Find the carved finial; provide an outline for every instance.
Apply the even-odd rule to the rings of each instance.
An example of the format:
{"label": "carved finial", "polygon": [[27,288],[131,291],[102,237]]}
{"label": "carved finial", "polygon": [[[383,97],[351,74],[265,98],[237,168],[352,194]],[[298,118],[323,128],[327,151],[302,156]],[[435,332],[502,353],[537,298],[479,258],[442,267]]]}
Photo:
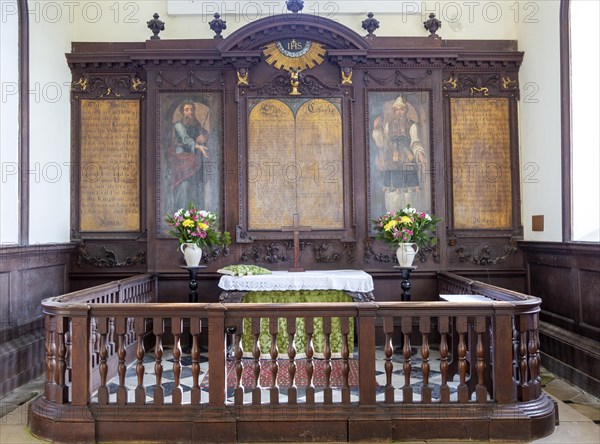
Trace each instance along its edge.
{"label": "carved finial", "polygon": [[151,36],[151,39],[160,39],[159,35],[158,34],[165,29],[165,24],[163,21],[159,20],[159,15],[158,13],[154,13],[153,18],[147,22],[147,27],[153,32],[153,36]]}
{"label": "carved finial", "polygon": [[436,18],[434,13],[430,13],[429,18],[427,21],[423,22],[425,30],[426,29],[427,30],[431,33],[429,37],[439,38],[439,37],[436,33],[439,28],[441,28],[442,24],[441,21]]}
{"label": "carved finial", "polygon": [[214,19],[209,23],[210,29],[216,34],[213,39],[221,39],[223,38],[221,34],[221,32],[227,28],[226,23],[226,21],[222,20],[219,13],[215,13],[214,15]]}
{"label": "carved finial", "polygon": [[293,13],[297,13],[303,9],[304,5],[304,1],[302,0],[286,0],[286,5],[287,9]]}
{"label": "carved finial", "polygon": [[362,28],[366,30],[368,33],[367,37],[375,36],[374,31],[379,28],[379,22],[378,20],[374,18],[374,14],[370,11],[367,15],[368,18],[362,21]]}

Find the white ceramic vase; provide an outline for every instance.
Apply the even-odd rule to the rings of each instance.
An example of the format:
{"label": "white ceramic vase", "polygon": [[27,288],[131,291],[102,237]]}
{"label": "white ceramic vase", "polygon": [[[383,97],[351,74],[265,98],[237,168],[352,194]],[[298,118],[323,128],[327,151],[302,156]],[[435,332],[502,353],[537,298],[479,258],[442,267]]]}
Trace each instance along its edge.
{"label": "white ceramic vase", "polygon": [[396,252],[398,262],[401,267],[411,267],[413,263],[414,258],[418,251],[418,247],[417,244],[411,243],[399,243]]}
{"label": "white ceramic vase", "polygon": [[187,267],[199,266],[201,259],[203,250],[197,245],[193,243],[185,243],[180,245],[180,249],[184,256],[186,263]]}

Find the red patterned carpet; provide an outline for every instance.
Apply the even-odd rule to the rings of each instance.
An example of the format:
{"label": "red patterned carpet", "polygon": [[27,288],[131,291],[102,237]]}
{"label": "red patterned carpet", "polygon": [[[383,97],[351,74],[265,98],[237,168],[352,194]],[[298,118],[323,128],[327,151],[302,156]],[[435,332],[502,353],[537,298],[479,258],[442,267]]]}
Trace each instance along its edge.
{"label": "red patterned carpet", "polygon": [[[325,373],[326,366],[324,360],[313,359],[313,373],[312,384],[316,387],[325,387],[326,378]],[[329,386],[334,387],[342,387],[343,371],[343,363],[341,359],[332,359]],[[278,387],[290,387],[289,361],[278,361],[277,382]],[[254,387],[253,361],[250,359],[243,359],[242,386],[249,388]],[[307,387],[306,359],[296,359],[296,371],[294,380],[297,387]],[[270,387],[272,380],[269,360],[260,360],[261,367],[259,381],[261,387]],[[359,376],[358,375],[358,361],[351,359],[348,362],[349,369],[348,378],[348,385],[351,387],[358,387]],[[233,388],[236,386],[236,373],[233,361],[227,361],[227,388]],[[202,380],[201,386],[208,387],[208,372]]]}

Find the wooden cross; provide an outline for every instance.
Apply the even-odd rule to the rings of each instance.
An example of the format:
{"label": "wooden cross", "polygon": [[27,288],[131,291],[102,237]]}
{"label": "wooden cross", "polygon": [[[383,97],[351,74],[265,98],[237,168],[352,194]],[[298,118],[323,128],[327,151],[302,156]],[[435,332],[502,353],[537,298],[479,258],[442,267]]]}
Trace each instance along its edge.
{"label": "wooden cross", "polygon": [[300,255],[300,231],[311,231],[311,226],[299,226],[299,215],[294,213],[293,220],[294,226],[284,226],[280,229],[285,232],[290,232],[291,230],[294,234],[293,242],[294,240],[294,263],[293,267],[288,269],[289,272],[304,272],[305,270],[301,267],[299,263]]}

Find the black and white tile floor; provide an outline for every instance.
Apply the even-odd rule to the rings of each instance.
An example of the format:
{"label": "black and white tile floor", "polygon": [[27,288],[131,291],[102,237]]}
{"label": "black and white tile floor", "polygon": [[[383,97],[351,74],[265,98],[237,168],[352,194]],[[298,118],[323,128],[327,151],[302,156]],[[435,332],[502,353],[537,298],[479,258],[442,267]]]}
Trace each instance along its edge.
{"label": "black and white tile floor", "polygon": [[[172,349],[164,348],[162,362],[163,370],[161,382],[164,390],[164,403],[169,405],[172,401],[172,391],[175,386],[173,370],[173,361]],[[411,359],[412,366],[410,378],[410,384],[413,390],[413,402],[420,402],[421,398],[422,376],[420,350],[413,348]],[[403,398],[403,388],[405,381],[403,366],[403,356],[397,350],[392,357],[393,370],[392,375],[392,384],[395,389],[394,394],[396,402],[401,402]],[[182,370],[180,382],[183,393],[182,400],[183,404],[191,402],[191,390],[193,383],[191,368],[191,358],[185,349],[181,360]],[[144,371],[143,384],[146,389],[146,403],[152,403],[156,380],[154,367],[155,358],[153,353],[147,353],[144,359]],[[385,355],[382,347],[377,347],[376,354],[376,379],[378,384],[376,395],[377,401],[384,401],[386,380],[385,366]],[[432,396],[434,400],[439,398],[441,375],[439,371],[439,353],[431,349],[429,361],[431,367],[429,381],[432,391]],[[134,403],[135,399],[135,388],[138,383],[136,372],[136,363],[132,363],[127,369],[125,379],[125,385],[128,389],[128,402]],[[202,383],[208,370],[208,361],[204,352],[200,359],[200,373],[201,403],[208,403],[208,387]],[[107,385],[110,393],[109,402],[116,403],[116,394],[118,386],[118,376],[110,380]],[[458,374],[452,381],[448,381],[451,401],[455,401],[458,383]],[[279,402],[287,403],[287,387],[279,387]],[[297,396],[299,404],[305,402],[305,391],[304,387],[297,387]],[[315,387],[315,403],[323,402],[323,388]],[[333,402],[341,402],[341,389],[333,386]],[[252,395],[250,387],[245,387],[244,403],[251,403]],[[351,387],[351,402],[358,402],[358,387]],[[270,394],[267,388],[262,389],[262,403],[268,403]],[[227,402],[233,402],[233,389],[227,388]]]}
{"label": "black and white tile floor", "polygon": [[[552,435],[530,442],[537,444],[563,444],[568,442],[582,444],[600,444],[600,400],[586,392],[542,368],[541,374],[543,390],[556,401],[559,409],[560,423]],[[32,436],[27,426],[28,407],[31,401],[43,392],[45,376],[42,375],[35,380],[16,389],[10,394],[0,400],[0,443],[34,444],[48,442]],[[377,354],[379,371],[377,378],[380,384],[385,381],[385,373],[381,371],[383,367],[383,351],[378,349]],[[147,356],[145,360],[146,371],[153,371],[154,360],[152,356]],[[154,384],[154,373],[147,373],[144,378],[144,384],[148,386]],[[133,380],[132,388],[137,384],[137,378],[133,377],[136,372],[129,369],[127,379],[129,385]],[[399,382],[397,373],[392,380],[397,389],[403,385],[403,374]],[[420,444],[439,444],[440,440],[424,441],[414,441]],[[202,371],[206,372],[208,367],[205,359],[202,363]],[[436,359],[431,357],[431,366],[435,368]],[[208,395],[203,393],[205,403]],[[467,441],[471,444],[478,444],[474,441]],[[395,362],[394,371],[400,370],[396,366]],[[184,376],[188,373],[184,369]],[[186,386],[190,382],[186,380]],[[165,367],[170,364],[164,363]]]}

